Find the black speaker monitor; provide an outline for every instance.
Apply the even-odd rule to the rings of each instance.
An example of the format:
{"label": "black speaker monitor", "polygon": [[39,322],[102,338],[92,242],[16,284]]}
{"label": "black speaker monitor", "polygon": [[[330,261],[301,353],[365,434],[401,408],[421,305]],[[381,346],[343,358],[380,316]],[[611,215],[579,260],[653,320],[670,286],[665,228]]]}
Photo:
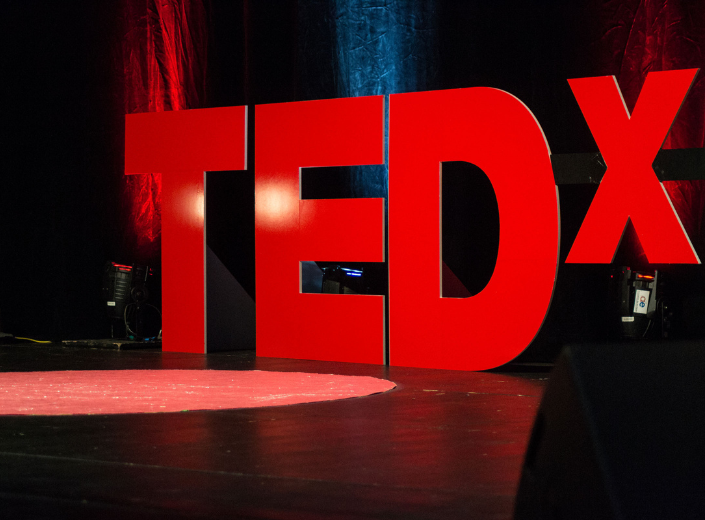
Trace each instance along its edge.
{"label": "black speaker monitor", "polygon": [[554,369],[539,409],[527,452],[515,506],[515,519],[678,519],[705,518],[705,342],[661,342],[570,346],[564,351]]}

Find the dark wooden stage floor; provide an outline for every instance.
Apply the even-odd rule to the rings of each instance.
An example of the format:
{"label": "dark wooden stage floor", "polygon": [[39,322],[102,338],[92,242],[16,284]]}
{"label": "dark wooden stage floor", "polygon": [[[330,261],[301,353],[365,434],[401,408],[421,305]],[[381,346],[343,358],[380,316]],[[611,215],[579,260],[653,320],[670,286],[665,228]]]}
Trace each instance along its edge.
{"label": "dark wooden stage floor", "polygon": [[141,351],[112,351],[23,344],[0,346],[0,371],[128,369],[209,369],[294,371],[373,376],[393,380],[398,388],[385,394],[340,401],[254,409],[177,413],[77,416],[0,416],[0,518],[241,518],[274,519],[385,518],[490,519],[510,518],[528,436],[547,378],[547,372],[524,373],[517,366],[504,372],[475,373],[258,358],[251,352],[211,354],[207,356]]}

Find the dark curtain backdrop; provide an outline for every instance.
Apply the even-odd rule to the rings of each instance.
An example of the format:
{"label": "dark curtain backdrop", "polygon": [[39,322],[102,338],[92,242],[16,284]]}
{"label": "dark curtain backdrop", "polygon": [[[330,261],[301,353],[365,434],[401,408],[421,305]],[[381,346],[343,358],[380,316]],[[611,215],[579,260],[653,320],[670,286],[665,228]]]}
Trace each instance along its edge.
{"label": "dark curtain backdrop", "polygon": [[104,306],[100,298],[101,269],[105,261],[112,257],[121,233],[119,225],[121,169],[120,140],[122,107],[114,104],[117,67],[116,57],[112,53],[112,41],[119,15],[112,2],[8,1],[0,2],[0,62],[3,108],[0,120],[3,141],[0,156],[0,331],[41,339],[78,338],[94,335],[106,336]]}
{"label": "dark curtain backdrop", "polygon": [[[617,76],[628,107],[632,109],[647,72],[705,65],[705,3],[682,0],[481,1],[421,0],[407,2],[370,0],[122,0],[115,2],[31,0],[6,0],[1,7],[4,88],[6,101],[0,231],[4,246],[0,261],[0,330],[21,335],[60,339],[107,336],[99,290],[101,267],[106,260],[160,264],[160,184],[158,176],[122,176],[123,115],[132,112],[279,102],[485,85],[508,90],[527,104],[542,125],[554,154],[598,151],[565,79],[611,74]],[[256,158],[250,152],[248,173],[209,173],[207,211],[210,245],[252,295],[254,288],[252,172]],[[551,353],[560,342],[591,335],[599,316],[567,310],[576,294],[584,289],[597,307],[602,300],[595,282],[604,279],[604,266],[561,266],[556,301],[542,341]],[[305,172],[303,189],[307,196],[386,196],[386,166]],[[705,143],[705,73],[701,73],[664,147],[702,147]],[[705,189],[700,181],[666,182],[667,189],[701,257],[705,258],[702,220]],[[592,186],[561,187],[562,255],[564,259],[595,190]],[[452,252],[455,272],[472,260],[472,244],[463,243],[461,229]],[[467,187],[455,210],[458,222],[469,219],[473,187]],[[640,260],[634,239],[620,253],[624,259]]]}

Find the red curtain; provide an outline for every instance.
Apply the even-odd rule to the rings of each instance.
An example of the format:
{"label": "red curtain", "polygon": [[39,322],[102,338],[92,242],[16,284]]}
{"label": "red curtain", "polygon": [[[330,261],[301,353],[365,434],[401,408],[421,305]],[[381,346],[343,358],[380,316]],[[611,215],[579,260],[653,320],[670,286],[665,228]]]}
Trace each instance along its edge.
{"label": "red curtain", "polygon": [[[199,108],[204,105],[207,56],[208,28],[205,0],[123,0],[124,28],[122,38],[122,62],[124,78],[124,112],[128,113]],[[160,212],[161,174],[124,176],[123,195],[129,218],[130,249],[134,251],[134,256],[141,261],[159,260],[161,227]]]}
{"label": "red curtain", "polygon": [[[602,38],[596,42],[599,74],[616,75],[628,109],[633,110],[647,73],[653,71],[705,67],[705,2],[685,0],[612,0],[600,4],[600,21]],[[705,70],[701,70],[664,144],[664,149],[705,147]],[[686,230],[694,243],[704,244],[703,213],[705,206],[705,181],[669,181],[663,183]]]}

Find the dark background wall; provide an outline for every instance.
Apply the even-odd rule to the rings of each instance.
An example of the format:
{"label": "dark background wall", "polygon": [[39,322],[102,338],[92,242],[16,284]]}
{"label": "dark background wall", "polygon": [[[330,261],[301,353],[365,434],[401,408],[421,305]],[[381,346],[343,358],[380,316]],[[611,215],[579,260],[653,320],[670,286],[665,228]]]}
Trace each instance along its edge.
{"label": "dark background wall", "polygon": [[[568,85],[567,78],[615,74],[632,109],[647,71],[705,66],[705,7],[698,1],[482,1],[420,0],[415,2],[337,1],[120,0],[116,2],[31,0],[5,0],[0,7],[2,47],[3,136],[0,195],[0,331],[44,339],[72,339],[108,336],[100,287],[104,262],[145,262],[159,269],[159,180],[126,180],[123,175],[123,115],[129,111],[228,106],[422,90],[483,86],[501,88],[517,96],[536,114],[554,154],[598,151]],[[547,324],[531,351],[538,357],[551,358],[566,341],[603,336],[602,310],[609,267],[562,264],[596,188],[592,185],[561,186],[562,236],[561,263],[554,302]],[[208,243],[254,297],[253,171],[255,158],[251,152],[247,173],[208,173]],[[472,245],[496,243],[496,211],[483,195],[482,178],[475,184],[460,176],[445,218],[458,224],[444,231],[444,260],[468,288],[479,287],[491,271],[492,253],[478,259]],[[311,171],[304,176],[305,196],[387,196],[385,168],[342,169],[327,179]],[[705,141],[705,74],[701,73],[665,147],[702,148]],[[705,258],[702,227],[703,185],[697,181],[668,185],[668,189],[701,258]],[[672,267],[674,284],[699,288],[704,276],[701,267]],[[620,249],[618,261],[636,265],[643,261],[634,240]],[[167,44],[175,26],[181,46],[174,55]],[[482,235],[472,223],[478,220],[490,231]]]}

